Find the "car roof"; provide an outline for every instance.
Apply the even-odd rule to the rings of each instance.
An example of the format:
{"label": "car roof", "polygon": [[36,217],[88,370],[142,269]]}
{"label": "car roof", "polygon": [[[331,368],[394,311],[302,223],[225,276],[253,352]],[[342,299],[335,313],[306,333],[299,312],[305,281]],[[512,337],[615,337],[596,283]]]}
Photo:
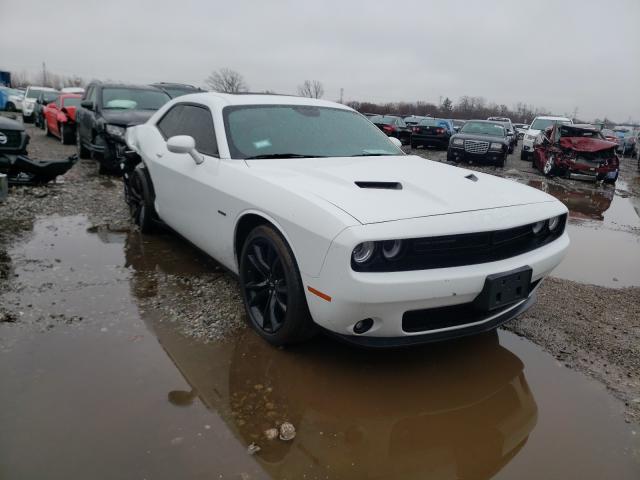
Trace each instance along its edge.
{"label": "car roof", "polygon": [[353,109],[341,104],[329,101],[304,97],[294,96],[267,94],[228,94],[213,92],[204,92],[198,93],[188,94],[175,99],[176,103],[185,102],[189,100],[215,104],[219,106],[252,105],[300,105],[336,108],[353,111]]}
{"label": "car roof", "polygon": [[533,119],[555,120],[561,120],[570,121],[570,119],[566,117],[552,116],[538,116]]}
{"label": "car roof", "polygon": [[130,84],[114,82],[105,83],[97,81],[89,84],[92,86],[99,86],[105,88],[117,88],[138,89],[149,90],[162,91],[159,89],[151,85],[139,84]]}
{"label": "car roof", "polygon": [[34,85],[30,85],[26,88],[31,89],[36,89],[46,91],[51,91],[55,92],[58,91],[54,88],[41,86]]}

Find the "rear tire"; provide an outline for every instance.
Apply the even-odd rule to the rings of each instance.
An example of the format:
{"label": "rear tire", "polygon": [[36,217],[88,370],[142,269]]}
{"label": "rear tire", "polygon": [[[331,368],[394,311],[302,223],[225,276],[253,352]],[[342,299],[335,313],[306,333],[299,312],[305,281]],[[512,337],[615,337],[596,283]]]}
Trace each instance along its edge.
{"label": "rear tire", "polygon": [[45,120],[44,125],[44,130],[45,136],[50,137],[51,135],[51,134],[48,127],[48,124]]}
{"label": "rear tire", "polygon": [[307,340],[315,335],[318,329],[311,317],[308,307],[301,277],[291,249],[279,232],[269,225],[258,225],[248,236],[244,243],[240,257],[240,285],[249,324],[262,338],[273,345],[279,346],[297,343]]}
{"label": "rear tire", "polygon": [[16,111],[16,107],[15,106],[12,102],[8,102],[5,106],[6,111],[9,112],[14,112]]}
{"label": "rear tire", "polygon": [[71,144],[73,143],[73,139],[74,137],[72,128],[71,128],[67,125],[65,123],[61,123],[59,126],[60,138],[62,144],[65,145]]}

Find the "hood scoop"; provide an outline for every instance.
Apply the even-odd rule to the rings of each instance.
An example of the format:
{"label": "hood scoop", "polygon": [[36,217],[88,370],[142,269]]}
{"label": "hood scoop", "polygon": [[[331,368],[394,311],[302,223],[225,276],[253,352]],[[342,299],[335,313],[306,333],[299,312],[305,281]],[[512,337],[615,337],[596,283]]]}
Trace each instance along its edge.
{"label": "hood scoop", "polygon": [[398,190],[402,190],[402,184],[398,182],[389,182],[367,181],[356,181],[355,184],[359,187],[365,189],[377,189]]}

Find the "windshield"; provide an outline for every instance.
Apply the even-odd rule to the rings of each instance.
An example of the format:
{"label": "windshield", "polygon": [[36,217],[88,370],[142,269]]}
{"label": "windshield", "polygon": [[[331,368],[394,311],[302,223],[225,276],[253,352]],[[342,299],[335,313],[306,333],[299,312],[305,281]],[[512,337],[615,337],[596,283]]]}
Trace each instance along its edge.
{"label": "windshield", "polygon": [[49,103],[53,102],[58,98],[59,94],[60,93],[54,92],[45,92],[43,95],[43,99],[45,103]]}
{"label": "windshield", "polygon": [[81,99],[82,98],[69,97],[71,98],[67,98],[63,99],[63,106],[66,107],[80,107]]}
{"label": "windshield", "polygon": [[367,119],[352,111],[327,107],[283,105],[243,105],[224,107],[223,115],[228,144],[232,158],[245,159],[249,158],[306,157],[338,157],[380,155],[403,155],[402,150],[393,145],[387,137]]}
{"label": "windshield", "polygon": [[542,119],[535,119],[533,123],[531,124],[530,128],[534,130],[545,130],[547,127],[555,125],[557,123],[566,123],[569,121],[565,120]]}
{"label": "windshield", "polygon": [[35,88],[29,88],[29,89],[26,95],[26,98],[32,98],[34,99],[38,97],[38,96],[43,90]]}
{"label": "windshield", "polygon": [[469,134],[484,135],[496,136],[505,137],[505,129],[502,125],[497,123],[481,122],[468,122],[461,128],[460,132]]}
{"label": "windshield", "polygon": [[105,88],[102,93],[103,109],[125,109],[148,110],[157,110],[165,104],[170,99],[168,95],[162,91],[156,90],[121,88]]}

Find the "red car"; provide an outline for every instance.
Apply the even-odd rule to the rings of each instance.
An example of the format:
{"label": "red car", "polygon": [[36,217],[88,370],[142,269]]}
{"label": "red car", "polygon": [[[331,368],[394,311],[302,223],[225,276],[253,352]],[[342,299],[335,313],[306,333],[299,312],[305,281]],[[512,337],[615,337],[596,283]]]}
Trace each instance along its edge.
{"label": "red car", "polygon": [[557,124],[546,129],[534,146],[534,166],[547,176],[562,176],[578,178],[586,178],[607,183],[615,183],[619,173],[619,160],[616,154],[617,143],[605,139],[597,129],[589,125]]}
{"label": "red car", "polygon": [[49,104],[43,109],[44,129],[47,136],[55,136],[59,138],[63,144],[71,144],[75,142],[76,125],[75,121],[76,115],[76,110],[80,105],[82,96],[77,94],[61,94],[56,101]]}

